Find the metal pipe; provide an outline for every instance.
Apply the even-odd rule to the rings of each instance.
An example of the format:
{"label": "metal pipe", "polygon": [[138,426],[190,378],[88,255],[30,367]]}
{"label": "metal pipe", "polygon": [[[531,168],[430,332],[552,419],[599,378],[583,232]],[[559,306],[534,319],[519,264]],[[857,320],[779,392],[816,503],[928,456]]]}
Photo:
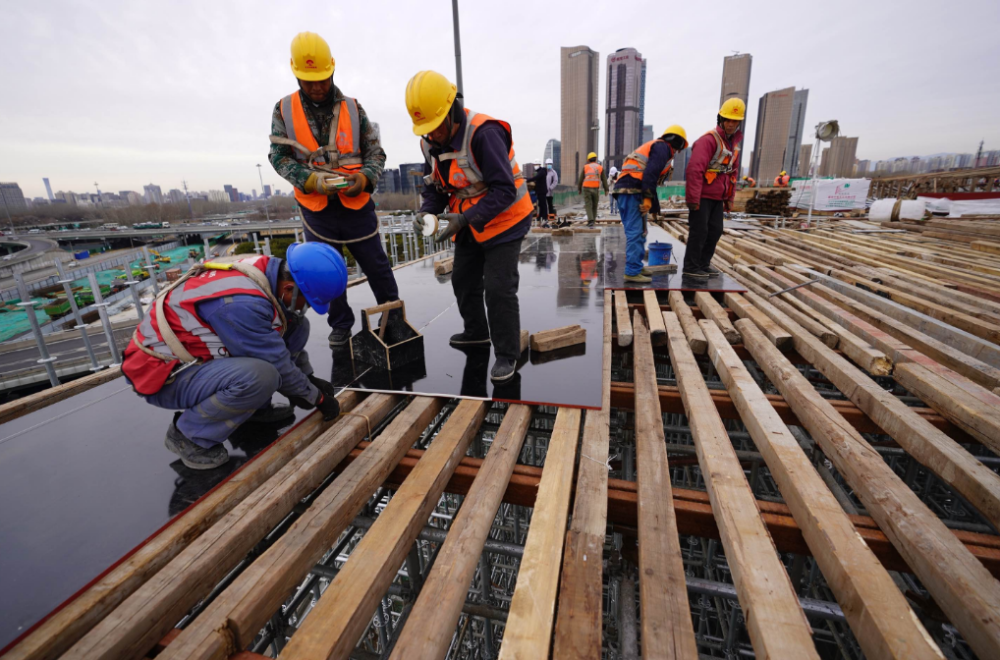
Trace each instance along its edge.
{"label": "metal pipe", "polygon": [[120,353],[114,338],[112,326],[106,309],[107,305],[104,301],[94,273],[89,273],[88,275],[95,301],[94,305],[97,309],[102,323],[112,357],[113,363],[109,366],[114,367],[120,365],[122,361]]}
{"label": "metal pipe", "polygon": [[13,273],[21,300],[18,306],[23,308],[30,323],[41,357],[37,362],[44,365],[52,387],[56,387],[60,384],[52,363],[57,359],[49,355],[36,315],[35,307],[37,303],[30,298],[22,273]]}
{"label": "metal pipe", "polygon": [[72,280],[68,278],[65,272],[61,261],[55,259],[55,265],[60,277],[60,283],[62,284],[76,322],[75,329],[80,330],[86,352],[92,364],[92,371],[99,371],[102,367],[95,354],[88,333],[71,287]]}
{"label": "metal pipe", "polygon": [[463,83],[461,61],[460,31],[458,5],[458,0],[452,0],[453,19],[454,41],[456,68],[456,80],[457,92],[463,94]]}
{"label": "metal pipe", "polygon": [[[159,294],[159,289],[157,281],[156,272],[155,268],[152,262],[150,253],[147,246],[143,246],[142,250],[146,263],[146,269],[153,283],[154,295],[155,296]],[[97,299],[95,294],[95,296],[95,302]],[[97,280],[92,280],[93,282]]]}
{"label": "metal pipe", "polygon": [[141,300],[137,288],[138,282],[134,280],[126,282],[130,290],[137,313],[139,322],[141,322],[144,318],[144,311],[142,307]]}

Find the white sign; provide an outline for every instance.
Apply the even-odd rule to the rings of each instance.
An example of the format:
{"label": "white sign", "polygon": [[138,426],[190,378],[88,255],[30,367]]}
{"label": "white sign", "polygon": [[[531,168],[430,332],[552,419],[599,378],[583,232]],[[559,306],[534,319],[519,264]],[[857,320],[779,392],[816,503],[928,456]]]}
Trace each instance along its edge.
{"label": "white sign", "polygon": [[[820,179],[815,182],[817,190],[815,210],[822,211],[839,211],[865,208],[870,184],[870,179]],[[813,180],[805,180],[792,183],[793,190],[789,206],[808,210],[812,196]]]}

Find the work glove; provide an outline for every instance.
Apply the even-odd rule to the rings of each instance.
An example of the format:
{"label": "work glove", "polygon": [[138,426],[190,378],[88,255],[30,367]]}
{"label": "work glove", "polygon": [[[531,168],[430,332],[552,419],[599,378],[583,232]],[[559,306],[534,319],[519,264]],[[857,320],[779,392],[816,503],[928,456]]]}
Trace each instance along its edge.
{"label": "work glove", "polygon": [[647,215],[650,211],[652,206],[652,199],[648,197],[644,197],[640,205],[640,212]]}
{"label": "work glove", "polygon": [[364,191],[368,184],[368,178],[363,174],[361,172],[344,175],[344,178],[352,184],[351,186],[342,191],[345,196],[352,197],[356,197]]}
{"label": "work glove", "polygon": [[724,210],[724,212],[729,213],[732,211],[732,200],[724,200],[723,204]]}
{"label": "work glove", "polygon": [[440,242],[450,238],[457,234],[463,228],[468,226],[468,222],[464,215],[460,213],[445,213],[438,216],[439,227],[444,223],[448,224],[435,235],[435,241]]}
{"label": "work glove", "polygon": [[696,212],[699,210],[700,206],[698,203],[694,202],[687,202],[686,205],[690,213],[691,212]]}
{"label": "work glove", "polygon": [[327,394],[321,391],[320,398],[316,405],[317,409],[321,412],[325,421],[330,421],[336,419],[340,413],[340,406],[338,401],[335,396]]}
{"label": "work glove", "polygon": [[341,190],[326,182],[333,179],[336,175],[327,175],[314,172],[308,178],[303,187],[304,191],[308,193],[318,193],[328,196],[337,195]]}
{"label": "work glove", "polygon": [[413,222],[413,230],[418,233],[423,233],[426,227],[426,224],[424,218],[427,214],[420,212],[418,212],[417,216]]}
{"label": "work glove", "polygon": [[336,388],[330,382],[317,377],[314,375],[309,375],[308,378],[311,383],[322,393],[331,396],[336,396]]}

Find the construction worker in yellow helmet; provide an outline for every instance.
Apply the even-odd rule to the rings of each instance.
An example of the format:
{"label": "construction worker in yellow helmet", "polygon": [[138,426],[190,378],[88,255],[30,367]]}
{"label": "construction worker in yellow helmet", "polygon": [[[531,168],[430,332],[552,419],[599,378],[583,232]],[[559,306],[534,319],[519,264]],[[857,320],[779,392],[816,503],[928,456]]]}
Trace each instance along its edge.
{"label": "construction worker in yellow helmet", "polygon": [[790,178],[786,171],[782,170],[778,176],[774,180],[774,187],[788,187],[790,182]]}
{"label": "construction worker in yellow helmet", "polygon": [[651,283],[651,272],[642,265],[645,254],[645,218],[651,211],[659,213],[659,208],[656,190],[658,185],[668,178],[673,168],[673,160],[677,152],[684,150],[688,146],[686,132],[680,125],[670,125],[660,137],[642,145],[624,159],[619,177],[615,184],[613,194],[617,200],[626,237],[626,248],[625,283]]}
{"label": "construction worker in yellow helmet", "polygon": [[518,266],[522,240],[530,229],[534,210],[525,180],[514,154],[511,126],[506,122],[465,108],[463,97],[449,80],[435,71],[420,71],[408,82],[405,93],[405,104],[425,158],[423,198],[416,225],[423,231],[425,214],[436,214],[437,240],[453,239],[455,249],[451,281],[465,329],[450,338],[450,344],[462,351],[492,345],[496,359],[490,373],[492,382],[516,385],[516,363],[521,354],[518,291]]}
{"label": "construction worker in yellow helmet", "polygon": [[[277,173],[292,185],[302,215],[305,241],[329,243],[342,253],[344,244],[350,243],[350,251],[363,272],[379,304],[398,299],[398,290],[391,266],[380,239],[378,220],[370,196],[385,166],[386,156],[380,144],[378,132],[359,103],[353,98],[345,96],[333,82],[335,63],[328,43],[316,33],[301,32],[291,42],[290,68],[298,83],[298,89],[277,102],[272,113],[269,160]],[[329,304],[328,323],[330,327],[329,344],[335,349],[344,349],[348,344],[355,319],[345,293]]]}
{"label": "construction worker in yellow helmet", "polygon": [[578,191],[583,197],[588,220],[588,227],[595,227],[600,188],[603,186],[604,192],[608,194],[608,181],[602,165],[597,162],[597,156],[596,152],[590,152],[587,157],[588,161],[581,170],[577,183]]}
{"label": "construction worker in yellow helmet", "polygon": [[717,115],[717,126],[694,142],[685,173],[686,203],[689,210],[689,234],[684,257],[683,274],[686,279],[705,280],[720,273],[710,265],[717,244],[723,233],[724,213],[731,211],[739,171],[740,151],[743,135],[740,129],[746,115],[746,105],[740,98],[730,98],[723,103]]}

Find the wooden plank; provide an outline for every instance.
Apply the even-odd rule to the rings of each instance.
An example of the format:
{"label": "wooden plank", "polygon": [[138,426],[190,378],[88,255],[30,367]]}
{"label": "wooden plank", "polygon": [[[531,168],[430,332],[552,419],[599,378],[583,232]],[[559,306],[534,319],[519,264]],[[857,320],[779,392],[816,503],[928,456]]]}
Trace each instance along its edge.
{"label": "wooden plank", "polygon": [[662,318],[662,314],[656,291],[649,289],[645,289],[643,294],[646,317],[648,321],[652,344],[657,346],[666,344],[666,333]]}
{"label": "wooden plank", "polygon": [[520,332],[520,353],[522,353],[529,347],[530,343],[530,336],[527,330],[522,329]]}
{"label": "wooden plank", "polygon": [[[815,469],[796,439],[777,415],[740,358],[713,325],[703,320],[703,328],[710,346],[709,355],[724,384],[738,407],[742,419],[776,482],[819,566],[867,657],[909,659],[923,658],[929,660],[943,658],[935,643],[910,608],[905,597],[873,553],[856,532],[853,524]],[[741,333],[769,341],[753,323],[741,323]]]}
{"label": "wooden plank", "polygon": [[[507,411],[474,481],[439,551],[433,567],[426,580],[399,636],[390,659],[422,658],[436,660],[445,656],[467,595],[498,508],[513,471],[531,419],[531,407],[524,405],[512,405]],[[372,588],[375,598],[381,597],[380,585]],[[390,581],[398,565],[390,565],[388,576]],[[370,554],[358,556],[358,560],[372,561]],[[313,651],[326,651],[315,643],[311,645]],[[346,584],[340,585],[341,593],[346,591]],[[419,527],[411,531],[414,536],[419,532]],[[379,519],[391,512],[386,509]],[[426,514],[420,521],[422,526],[426,520]],[[404,483],[404,489],[410,482],[409,477]],[[437,495],[431,504],[437,504]],[[362,606],[362,612],[371,613]]]}
{"label": "wooden plank", "polygon": [[707,349],[707,343],[702,332],[684,299],[683,294],[679,291],[669,291],[668,298],[671,311],[677,316],[692,351],[696,355],[705,354]]}
{"label": "wooden plank", "polygon": [[785,397],[801,421],[908,564],[948,617],[980,657],[1000,657],[1000,585],[943,523],[900,478],[867,441],[850,426],[783,355],[765,341],[757,341],[761,334],[749,332],[744,336],[745,344],[762,370]]}
{"label": "wooden plank", "polygon": [[792,302],[769,297],[770,293],[775,293],[778,289],[754,272],[741,266],[736,266],[734,273],[735,279],[748,287],[749,291],[743,295],[757,307],[768,314],[768,310],[765,306],[758,304],[758,300],[767,302],[772,307],[791,318],[804,327],[831,348],[837,348],[839,341],[839,335],[827,326],[821,323],[812,316],[797,308]]}
{"label": "wooden plank", "polygon": [[453,268],[454,257],[442,259],[434,262],[434,270],[436,276],[441,276],[452,272]]}
{"label": "wooden plank", "polygon": [[637,311],[633,320],[634,338],[634,358],[636,397],[635,430],[638,501],[638,521],[641,624],[644,658],[682,659],[697,660],[698,656],[686,586],[685,575],[674,509],[662,417],[657,394],[657,384],[651,336]]}
{"label": "wooden plank", "polygon": [[[553,657],[601,660],[603,549],[607,523],[607,498],[610,403],[611,344],[611,291],[605,289],[602,372],[602,407],[600,411],[587,411],[581,447],[572,520],[566,539],[559,593],[559,604],[554,636]],[[632,330],[625,307],[625,322]]]}
{"label": "wooden plank", "polygon": [[[396,424],[394,420],[357,459],[351,462],[287,531],[262,555],[258,558],[184,630],[180,637],[158,658],[214,658],[222,660],[235,648],[245,648],[315,564],[332,545],[375,490],[383,483],[423,428],[411,429]],[[452,414],[439,434],[472,432],[480,422],[481,402],[462,401]]]}
{"label": "wooden plank", "polygon": [[[248,496],[127,599],[68,652],[63,658],[140,657],[150,649],[200,600],[272,529],[284,518],[301,499],[318,486],[334,468],[367,434],[370,422],[376,423],[385,417],[400,400],[399,396],[373,395],[275,473],[268,481]],[[403,415],[410,423],[420,421],[426,426],[441,407],[431,399],[424,399],[411,405],[412,413]]]}
{"label": "wooden plank", "polygon": [[614,294],[615,321],[617,328],[617,337],[619,346],[626,347],[632,343],[633,334],[630,322],[627,299],[625,291],[618,290]]}
{"label": "wooden plank", "polygon": [[735,312],[738,317],[751,319],[758,327],[779,350],[785,350],[791,348],[792,336],[771,320],[763,311],[756,308],[741,295],[737,293],[728,292],[723,296],[727,306]]}
{"label": "wooden plank", "polygon": [[581,410],[559,407],[547,452],[522,558],[499,653],[499,660],[532,660],[549,657],[562,557],[581,422]]}
{"label": "wooden plank", "polygon": [[81,393],[117,378],[121,375],[121,368],[116,366],[41,391],[0,405],[0,424],[4,424],[20,417]]}
{"label": "wooden plank", "polygon": [[583,343],[586,341],[586,329],[582,328],[578,325],[573,325],[531,334],[530,343],[532,351],[542,352],[555,350]]}
{"label": "wooden plank", "polygon": [[740,343],[740,336],[730,320],[728,315],[718,302],[714,298],[711,293],[703,291],[699,291],[695,293],[694,299],[704,317],[713,321],[717,324],[726,338],[732,344]]}
{"label": "wooden plank", "polygon": [[[318,438],[335,422],[325,422],[318,413],[313,413],[294,427],[266,450],[261,453],[179,516],[146,543],[72,597],[65,606],[35,626],[5,657],[14,660],[46,660],[59,657],[96,625],[109,613],[247,496]],[[342,412],[351,412],[363,398],[356,392],[345,392],[338,396]]]}
{"label": "wooden plank", "polygon": [[[281,653],[283,658],[348,658],[370,621],[373,611],[394,578],[408,551],[436,505],[451,475],[478,429],[489,407],[485,402],[462,401],[456,414],[433,440],[421,459],[357,546],[348,560]],[[449,616],[455,608],[454,618],[447,627],[449,631],[454,628],[479,557],[474,539],[486,536],[499,502],[490,509],[490,491],[502,492],[494,480],[512,469],[509,452],[516,458],[530,418],[528,406],[515,407],[509,422],[506,416],[497,436],[500,460],[489,461],[491,450],[468,496],[473,509],[486,523],[485,527],[470,530],[468,517],[447,536],[451,550],[436,560],[438,576],[420,592],[426,609],[425,589],[443,598],[439,604],[443,618]],[[455,567],[455,584],[442,584],[440,571]],[[450,642],[450,636],[442,631],[435,643]],[[427,618],[415,609],[416,621],[427,624]],[[452,419],[463,422],[453,431]],[[435,657],[425,649],[419,657]],[[474,554],[464,556],[455,553],[456,549]],[[436,631],[445,629],[438,620]],[[406,646],[409,651],[417,650],[411,645]],[[457,531],[456,542],[450,537]],[[485,538],[479,538],[480,549]],[[486,478],[477,489],[481,477]]]}
{"label": "wooden plank", "polygon": [[700,466],[743,612],[752,612],[745,623],[756,655],[768,658],[819,658],[811,637],[811,631],[794,590],[756,507],[756,502],[721,418],[716,410],[700,369],[684,338],[678,320],[670,314],[665,317],[669,342],[671,363],[680,387]]}
{"label": "wooden plank", "polygon": [[983,240],[975,240],[970,245],[973,250],[991,254],[1000,255],[1000,243]]}

